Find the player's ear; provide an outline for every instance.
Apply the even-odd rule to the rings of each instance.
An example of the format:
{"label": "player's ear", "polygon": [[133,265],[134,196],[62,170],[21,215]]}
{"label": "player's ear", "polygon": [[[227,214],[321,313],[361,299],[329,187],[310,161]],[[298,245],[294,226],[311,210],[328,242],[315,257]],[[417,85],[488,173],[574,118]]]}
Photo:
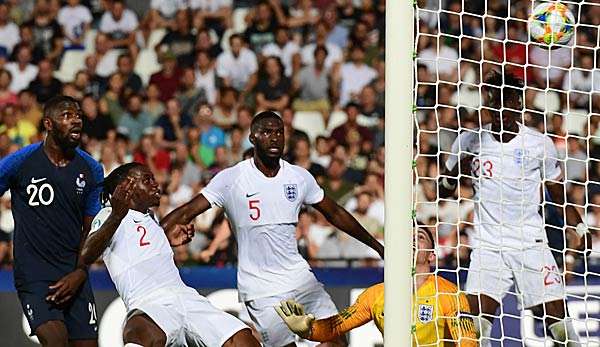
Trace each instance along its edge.
{"label": "player's ear", "polygon": [[249,135],[249,141],[254,145],[255,145],[255,141],[257,137],[257,133],[251,131]]}
{"label": "player's ear", "polygon": [[53,125],[51,119],[49,117],[45,117],[42,119],[42,123],[46,131],[51,131],[53,127]]}

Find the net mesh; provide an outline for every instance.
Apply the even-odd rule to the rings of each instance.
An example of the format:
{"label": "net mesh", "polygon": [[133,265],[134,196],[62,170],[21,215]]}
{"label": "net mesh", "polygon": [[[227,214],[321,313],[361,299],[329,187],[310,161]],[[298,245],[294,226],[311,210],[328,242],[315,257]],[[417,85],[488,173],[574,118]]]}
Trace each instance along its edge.
{"label": "net mesh", "polygon": [[[461,292],[477,291],[502,301],[496,312],[490,339],[482,341],[482,346],[562,346],[548,327],[558,308],[526,309],[535,304],[565,299],[564,307],[572,320],[579,344],[571,341],[569,346],[600,346],[600,236],[597,232],[600,221],[600,56],[599,46],[600,0],[561,1],[575,16],[575,33],[570,42],[554,49],[531,40],[527,25],[532,9],[543,2],[528,0],[493,0],[483,1],[417,0],[415,10],[414,98],[415,158],[414,214],[418,224],[429,227],[435,239],[435,259],[431,264],[434,273],[455,283]],[[425,290],[428,283],[419,277],[419,255],[414,261],[416,296],[413,300],[413,333],[417,346],[437,345],[436,339],[455,340],[456,336],[443,325],[461,324],[461,296],[445,294],[453,289],[436,282],[432,291]],[[492,70],[500,71],[504,87],[508,73],[522,80],[523,111],[516,112],[522,128],[511,129],[501,120],[499,128],[493,126],[495,115],[514,109],[514,105],[497,106],[485,101],[487,90],[496,88],[484,82]],[[573,246],[576,240],[562,217],[574,207],[592,235],[583,245],[592,250],[587,257]],[[454,182],[445,170],[452,155],[456,158],[460,178],[454,196],[443,197],[442,179],[448,176],[447,185]],[[561,193],[564,203],[543,186],[547,184],[565,188]],[[517,141],[501,140],[501,133],[512,135]],[[531,218],[532,205],[541,219]],[[560,168],[561,176],[556,176],[552,164]],[[471,140],[456,141],[462,135]]]}

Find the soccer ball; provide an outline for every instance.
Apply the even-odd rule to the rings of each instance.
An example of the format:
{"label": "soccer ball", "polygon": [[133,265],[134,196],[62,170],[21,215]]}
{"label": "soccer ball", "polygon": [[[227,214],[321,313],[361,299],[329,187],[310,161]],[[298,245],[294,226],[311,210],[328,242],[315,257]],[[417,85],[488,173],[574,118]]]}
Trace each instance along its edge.
{"label": "soccer ball", "polygon": [[573,36],[574,32],[575,19],[571,11],[564,4],[558,3],[542,3],[535,7],[530,17],[528,22],[531,39],[536,42],[543,43],[551,46],[555,44],[565,45],[570,41]]}

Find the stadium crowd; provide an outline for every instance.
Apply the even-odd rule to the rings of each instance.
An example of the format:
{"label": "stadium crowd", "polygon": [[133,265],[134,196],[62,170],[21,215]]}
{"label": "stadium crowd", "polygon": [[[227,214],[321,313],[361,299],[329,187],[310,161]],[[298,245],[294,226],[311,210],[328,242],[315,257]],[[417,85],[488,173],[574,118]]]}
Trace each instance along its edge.
{"label": "stadium crowd", "polygon": [[[491,121],[478,109],[481,105],[480,86],[482,77],[492,69],[509,71],[525,81],[525,124],[549,135],[557,148],[567,183],[567,201],[576,207],[584,217],[593,234],[593,251],[590,260],[592,265],[600,263],[600,135],[600,57],[598,47],[600,16],[600,6],[584,1],[570,6],[578,24],[571,46],[550,50],[543,45],[531,43],[528,36],[527,21],[532,5],[531,1],[522,0],[510,1],[510,9],[504,1],[446,1],[418,0],[418,31],[416,59],[417,147],[416,173],[419,179],[416,189],[417,217],[428,225],[438,225],[440,267],[468,269],[474,205],[472,190],[467,178],[461,180],[459,200],[439,201],[437,194],[437,177],[457,135],[463,129],[475,129]],[[550,245],[556,250],[555,255],[559,264],[563,264],[564,240],[560,231],[563,224],[560,212],[550,204],[545,204],[543,208]],[[584,272],[580,258],[577,265]],[[566,279],[574,278],[572,273]]]}
{"label": "stadium crowd", "polygon": [[[148,165],[161,185],[163,194],[160,208],[156,212],[159,218],[191,198],[219,171],[247,157],[252,149],[248,139],[250,123],[255,112],[269,109],[277,111],[283,117],[286,139],[285,159],[310,170],[328,195],[347,208],[374,235],[383,242],[384,118],[384,68],[385,0],[379,0],[163,0],[141,1],[107,0],[9,0],[0,2],[0,158],[44,137],[41,122],[43,105],[50,97],[61,93],[79,99],[83,113],[83,148],[103,164],[105,176],[122,163],[136,161]],[[382,266],[377,254],[345,234],[335,230],[314,209],[301,212],[296,235],[302,253],[315,266]],[[195,220],[196,236],[190,244],[174,249],[177,265],[207,264],[226,267],[236,262],[235,241],[223,212],[214,208]],[[0,198],[0,266],[11,267],[11,234],[14,227],[9,193]]]}

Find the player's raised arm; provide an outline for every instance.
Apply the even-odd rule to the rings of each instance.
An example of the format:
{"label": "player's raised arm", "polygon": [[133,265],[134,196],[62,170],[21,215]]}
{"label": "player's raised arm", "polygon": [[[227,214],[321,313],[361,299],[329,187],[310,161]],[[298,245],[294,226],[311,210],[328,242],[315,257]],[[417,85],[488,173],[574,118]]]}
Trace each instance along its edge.
{"label": "player's raised arm", "polygon": [[324,198],[319,202],[312,205],[314,207],[325,216],[328,221],[338,229],[343,231],[349,235],[360,241],[374,250],[384,259],[384,246],[365,229],[360,224],[352,215],[334,201],[326,196]]}
{"label": "player's raised arm", "polygon": [[460,174],[470,174],[470,163],[472,159],[472,155],[465,155],[465,153],[461,153],[461,151],[467,151],[472,138],[471,133],[461,133],[455,140],[452,146],[452,153],[449,154],[443,167],[442,172],[438,179],[439,194],[440,198],[448,198],[453,196],[459,183]]}

